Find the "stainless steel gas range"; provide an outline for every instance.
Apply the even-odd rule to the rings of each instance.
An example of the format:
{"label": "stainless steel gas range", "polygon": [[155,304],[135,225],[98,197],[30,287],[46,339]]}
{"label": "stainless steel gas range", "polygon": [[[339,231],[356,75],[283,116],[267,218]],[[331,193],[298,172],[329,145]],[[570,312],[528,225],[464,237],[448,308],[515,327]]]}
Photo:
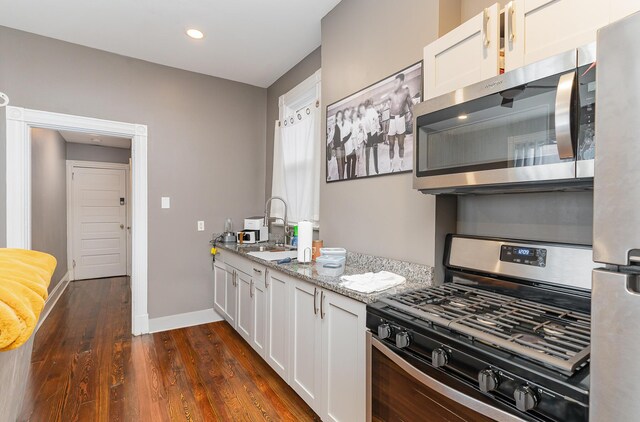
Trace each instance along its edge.
{"label": "stainless steel gas range", "polygon": [[367,326],[369,330],[368,369],[368,408],[370,420],[388,421],[397,420],[417,421],[468,420],[587,421],[589,417],[589,381],[591,272],[594,267],[591,248],[577,245],[450,235],[447,240],[445,264],[446,276],[442,284],[388,297],[367,306]]}

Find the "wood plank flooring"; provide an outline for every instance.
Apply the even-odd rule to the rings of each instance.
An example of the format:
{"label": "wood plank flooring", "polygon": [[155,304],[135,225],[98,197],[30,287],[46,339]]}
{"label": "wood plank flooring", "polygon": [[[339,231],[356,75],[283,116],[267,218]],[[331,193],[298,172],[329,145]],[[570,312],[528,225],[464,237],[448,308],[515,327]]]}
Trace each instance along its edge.
{"label": "wood plank flooring", "polygon": [[130,292],[129,279],[124,277],[72,282],[37,334],[31,364],[31,368],[20,421],[166,421],[308,421],[319,420],[314,413],[225,321],[137,337],[131,337]]}

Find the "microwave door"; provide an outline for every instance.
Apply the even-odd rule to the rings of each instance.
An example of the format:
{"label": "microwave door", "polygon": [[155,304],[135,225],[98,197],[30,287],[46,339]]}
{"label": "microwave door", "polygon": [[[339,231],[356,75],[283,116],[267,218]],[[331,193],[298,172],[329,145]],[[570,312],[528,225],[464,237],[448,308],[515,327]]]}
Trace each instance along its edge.
{"label": "microwave door", "polygon": [[501,81],[503,89],[487,95],[452,104],[445,108],[435,108],[446,98],[440,97],[415,106],[415,141],[416,167],[414,173],[414,187],[428,193],[467,191],[487,186],[497,187],[523,183],[545,184],[576,179],[575,158],[575,120],[571,117],[576,110],[574,105],[576,80],[575,55],[574,51],[573,66],[558,73],[528,82],[517,84],[517,76],[528,75],[527,71],[493,79],[479,87],[470,86],[461,91],[459,97],[464,98],[475,90],[494,85]]}

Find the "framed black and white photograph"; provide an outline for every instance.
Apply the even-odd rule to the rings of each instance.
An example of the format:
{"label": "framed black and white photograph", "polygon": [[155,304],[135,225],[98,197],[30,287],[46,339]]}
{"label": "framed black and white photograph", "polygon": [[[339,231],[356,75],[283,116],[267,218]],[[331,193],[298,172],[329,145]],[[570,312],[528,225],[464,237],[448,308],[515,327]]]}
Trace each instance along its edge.
{"label": "framed black and white photograph", "polygon": [[398,173],[409,172],[413,170],[413,106],[422,100],[422,61],[398,72],[327,107],[326,181],[331,182]]}

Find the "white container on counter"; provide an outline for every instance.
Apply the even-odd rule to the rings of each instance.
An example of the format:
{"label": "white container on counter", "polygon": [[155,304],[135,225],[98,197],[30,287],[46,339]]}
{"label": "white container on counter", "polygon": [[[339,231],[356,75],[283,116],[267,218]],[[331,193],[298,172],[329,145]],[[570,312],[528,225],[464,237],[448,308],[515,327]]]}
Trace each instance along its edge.
{"label": "white container on counter", "polygon": [[346,257],[342,256],[332,255],[322,255],[316,259],[316,268],[319,275],[326,276],[336,277],[342,275],[345,269]]}
{"label": "white container on counter", "polygon": [[345,248],[321,248],[320,251],[321,256],[337,256],[346,257],[347,252]]}

